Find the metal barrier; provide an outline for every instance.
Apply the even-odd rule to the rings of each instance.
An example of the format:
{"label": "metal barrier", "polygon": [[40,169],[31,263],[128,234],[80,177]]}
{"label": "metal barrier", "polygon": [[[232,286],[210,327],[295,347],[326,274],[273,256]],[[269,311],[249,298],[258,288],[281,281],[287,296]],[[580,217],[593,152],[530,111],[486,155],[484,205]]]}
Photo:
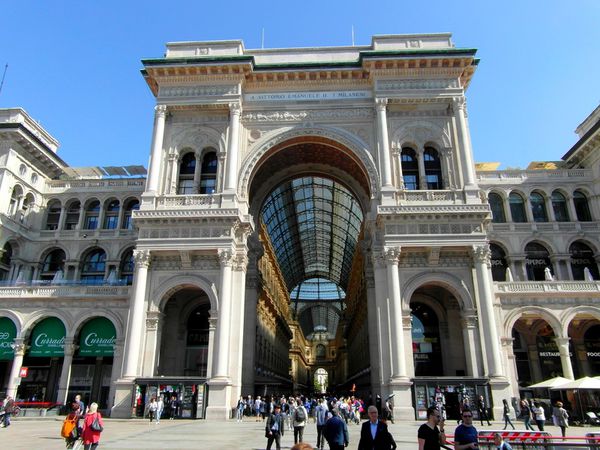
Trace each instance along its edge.
{"label": "metal barrier", "polygon": [[479,450],[496,450],[493,440],[494,434],[499,433],[506,442],[515,450],[600,450],[600,433],[588,433],[584,436],[553,436],[547,432],[509,431],[492,431],[487,430],[478,432],[479,446]]}

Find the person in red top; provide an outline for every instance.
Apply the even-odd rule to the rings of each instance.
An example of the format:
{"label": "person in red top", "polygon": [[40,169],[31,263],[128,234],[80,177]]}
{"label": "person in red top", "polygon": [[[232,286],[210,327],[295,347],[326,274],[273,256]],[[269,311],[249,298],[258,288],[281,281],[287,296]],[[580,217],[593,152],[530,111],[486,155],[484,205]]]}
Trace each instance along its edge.
{"label": "person in red top", "polygon": [[101,432],[92,429],[92,425],[96,418],[97,418],[100,425],[104,427],[103,421],[101,416],[99,412],[97,412],[98,407],[98,403],[92,403],[89,407],[88,412],[85,417],[82,432],[82,437],[84,444],[84,450],[95,450],[98,446],[100,438]]}

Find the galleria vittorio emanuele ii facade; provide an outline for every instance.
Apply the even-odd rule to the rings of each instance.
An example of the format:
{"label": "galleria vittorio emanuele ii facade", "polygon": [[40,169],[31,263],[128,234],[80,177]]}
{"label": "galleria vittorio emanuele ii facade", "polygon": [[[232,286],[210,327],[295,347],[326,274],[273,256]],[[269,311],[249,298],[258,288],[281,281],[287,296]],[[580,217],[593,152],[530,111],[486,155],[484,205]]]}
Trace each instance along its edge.
{"label": "galleria vittorio emanuele ii facade", "polygon": [[149,166],[71,168],[59,155],[57,141],[21,108],[0,109],[0,391],[21,399],[63,403],[79,392],[116,418],[138,415],[150,396],[163,395],[181,399],[183,417],[227,418],[240,395],[263,395],[320,390],[370,397],[394,395],[396,417],[411,419],[422,417],[437,389],[444,393],[449,412],[463,395],[485,395],[499,419],[503,399],[519,398],[530,384],[558,375],[570,378],[600,375],[600,226],[600,107],[577,128],[579,141],[563,155],[548,155],[549,162],[534,162],[526,169],[498,171],[498,163],[474,163],[465,93],[478,65],[475,49],[455,47],[449,34],[374,36],[369,46],[247,50],[241,41],[169,43],[163,58],[143,60],[143,76],[156,102]]}

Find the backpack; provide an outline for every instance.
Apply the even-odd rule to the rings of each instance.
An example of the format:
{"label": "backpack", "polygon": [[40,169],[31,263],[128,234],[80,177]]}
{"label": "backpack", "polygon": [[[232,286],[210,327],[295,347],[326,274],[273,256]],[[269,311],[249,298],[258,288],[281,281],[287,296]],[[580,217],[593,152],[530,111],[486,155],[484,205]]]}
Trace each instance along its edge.
{"label": "backpack", "polygon": [[299,406],[296,410],[295,414],[295,418],[297,422],[304,422],[306,419],[306,414],[304,408],[300,407]]}
{"label": "backpack", "polygon": [[74,430],[76,430],[78,420],[77,416],[73,418],[69,416],[63,421],[63,424],[61,430],[61,436],[64,438],[72,438]]}

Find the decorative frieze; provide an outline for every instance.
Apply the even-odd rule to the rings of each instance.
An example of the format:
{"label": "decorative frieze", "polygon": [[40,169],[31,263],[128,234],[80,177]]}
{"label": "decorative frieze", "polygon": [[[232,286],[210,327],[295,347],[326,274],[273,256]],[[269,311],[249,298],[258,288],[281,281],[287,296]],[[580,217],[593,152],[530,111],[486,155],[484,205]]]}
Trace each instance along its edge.
{"label": "decorative frieze", "polygon": [[231,226],[205,226],[201,227],[197,226],[184,226],[168,227],[152,228],[145,228],[140,230],[138,239],[203,239],[225,237],[231,237]]}
{"label": "decorative frieze", "polygon": [[474,223],[416,223],[385,224],[385,235],[453,235],[476,234],[483,233],[481,225]]}
{"label": "decorative frieze", "polygon": [[373,111],[369,108],[353,108],[351,109],[306,110],[296,111],[283,110],[279,111],[249,112],[242,114],[242,121],[247,123],[256,122],[291,122],[314,121],[356,120],[371,120],[373,117]]}
{"label": "decorative frieze", "polygon": [[239,86],[237,85],[226,85],[188,86],[161,86],[159,90],[159,98],[172,97],[172,98],[185,97],[219,96],[239,95]]}
{"label": "decorative frieze", "polygon": [[409,79],[387,80],[378,80],[376,83],[376,89],[383,91],[387,90],[391,91],[398,90],[434,89],[459,89],[460,85],[457,78],[450,79]]}

